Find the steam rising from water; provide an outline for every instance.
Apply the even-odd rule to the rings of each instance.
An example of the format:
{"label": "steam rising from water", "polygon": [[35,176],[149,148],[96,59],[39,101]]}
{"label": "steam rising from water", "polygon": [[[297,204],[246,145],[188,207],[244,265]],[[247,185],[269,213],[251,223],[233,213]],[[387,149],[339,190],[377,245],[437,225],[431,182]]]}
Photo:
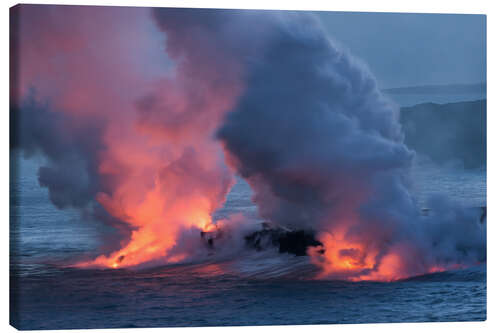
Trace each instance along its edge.
{"label": "steam rising from water", "polygon": [[[398,109],[382,96],[371,73],[362,63],[330,41],[313,15],[289,12],[166,9],[109,8],[23,6],[13,18],[18,42],[18,79],[12,110],[22,129],[13,144],[28,153],[40,152],[48,157],[48,164],[40,169],[40,185],[48,187],[52,201],[60,208],[71,206],[88,211],[123,230],[123,241],[111,251],[80,266],[99,265],[110,267],[179,262],[199,253],[193,235],[213,229],[212,213],[223,204],[236,172],[250,184],[262,218],[295,228],[315,230],[324,247],[308,249],[312,261],[322,268],[322,277],[356,280],[390,280],[485,261],[485,226],[479,225],[476,216],[442,198],[433,200],[430,216],[423,217],[409,192],[408,172],[415,154],[402,143],[403,135],[398,120]],[[219,223],[245,225],[244,218]],[[157,45],[166,43],[166,53]]]}

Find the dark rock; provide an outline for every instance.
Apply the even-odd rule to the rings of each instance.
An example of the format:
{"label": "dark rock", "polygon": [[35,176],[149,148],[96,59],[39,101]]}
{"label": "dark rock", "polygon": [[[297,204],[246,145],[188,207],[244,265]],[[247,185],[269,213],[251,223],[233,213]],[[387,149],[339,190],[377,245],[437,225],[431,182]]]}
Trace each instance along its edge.
{"label": "dark rock", "polygon": [[[315,237],[314,231],[310,230],[292,230],[285,227],[269,224],[271,223],[261,223],[261,229],[245,236],[244,239],[247,246],[248,247],[259,251],[273,247],[278,248],[280,253],[289,253],[298,256],[303,256],[307,255],[307,248],[323,245]],[[224,230],[219,229],[209,232],[200,232],[200,236],[208,249],[214,249],[215,243],[223,241]],[[324,253],[324,250],[319,249],[318,253]]]}
{"label": "dark rock", "polygon": [[311,230],[292,230],[278,226],[273,227],[268,224],[263,224],[262,229],[245,236],[246,245],[259,251],[271,247],[277,247],[280,253],[289,253],[294,254],[297,256],[306,256],[308,247],[313,246],[313,247],[323,245],[315,237],[315,233]]}

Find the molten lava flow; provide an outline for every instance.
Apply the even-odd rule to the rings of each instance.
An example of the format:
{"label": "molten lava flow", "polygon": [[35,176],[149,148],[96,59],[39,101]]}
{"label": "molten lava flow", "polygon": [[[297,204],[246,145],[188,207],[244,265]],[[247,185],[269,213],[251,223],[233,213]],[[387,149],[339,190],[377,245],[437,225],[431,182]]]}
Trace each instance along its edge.
{"label": "molten lava flow", "polygon": [[468,265],[457,263],[427,263],[421,261],[422,254],[417,251],[412,243],[399,243],[382,248],[377,237],[366,239],[361,238],[357,240],[350,239],[347,235],[349,225],[345,225],[319,235],[319,239],[323,245],[308,250],[313,262],[322,269],[316,278],[321,279],[339,279],[353,281],[372,281],[389,282],[403,279],[413,276],[431,273],[442,272],[449,270],[466,268]]}
{"label": "molten lava flow", "polygon": [[[161,257],[163,263],[176,263],[181,261],[187,257],[188,253],[167,256],[168,252],[176,243],[176,232],[159,231],[162,233],[155,232],[151,227],[146,227],[133,231],[129,243],[123,248],[107,256],[102,255],[91,261],[79,263],[76,267],[95,267],[122,268],[134,266],[152,261]],[[200,222],[191,226],[205,232],[212,231],[215,227],[211,220],[208,222],[203,222],[199,220]]]}
{"label": "molten lava flow", "polygon": [[[380,260],[380,252],[375,248],[370,248],[368,244],[347,240],[345,228],[339,228],[331,232],[320,234],[319,239],[323,245],[322,247],[312,248],[309,251],[314,263],[321,267],[322,271],[317,278],[333,278],[344,279],[352,281],[363,281],[367,280],[378,281],[392,281],[406,277],[403,270],[402,259],[397,252],[386,253]],[[317,253],[320,251],[321,255]]]}

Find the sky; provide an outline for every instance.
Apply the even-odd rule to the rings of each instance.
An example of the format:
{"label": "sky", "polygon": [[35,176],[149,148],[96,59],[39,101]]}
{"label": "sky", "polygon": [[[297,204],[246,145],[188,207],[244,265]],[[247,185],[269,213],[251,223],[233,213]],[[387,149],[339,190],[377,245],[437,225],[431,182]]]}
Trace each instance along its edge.
{"label": "sky", "polygon": [[331,38],[339,43],[367,64],[376,77],[381,88],[434,84],[450,84],[477,83],[486,81],[486,15],[480,15],[373,13],[332,12],[319,12],[318,14]]}

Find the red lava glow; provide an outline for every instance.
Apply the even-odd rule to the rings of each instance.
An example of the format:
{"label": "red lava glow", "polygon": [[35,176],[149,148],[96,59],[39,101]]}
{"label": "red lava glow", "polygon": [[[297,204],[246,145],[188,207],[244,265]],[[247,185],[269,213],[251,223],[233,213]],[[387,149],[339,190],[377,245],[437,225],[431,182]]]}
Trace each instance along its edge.
{"label": "red lava glow", "polygon": [[313,262],[322,268],[322,272],[318,276],[319,279],[331,277],[353,281],[392,281],[407,277],[402,272],[403,268],[402,259],[396,252],[386,254],[377,265],[377,256],[380,254],[374,249],[370,250],[366,245],[346,240],[344,237],[345,233],[339,229],[332,233],[325,233],[320,236],[320,240],[323,244],[324,255],[317,255],[318,248],[310,249],[310,254],[313,259]]}
{"label": "red lava glow", "polygon": [[373,239],[368,242],[351,240],[346,237],[347,227],[336,227],[333,231],[321,233],[318,238],[324,245],[309,249],[308,254],[311,256],[312,262],[321,268],[321,272],[317,276],[318,279],[338,279],[356,282],[363,281],[369,281],[390,282],[408,278],[412,276],[430,273],[441,272],[452,269],[465,268],[457,264],[450,266],[439,265],[435,264],[428,267],[424,265],[415,270],[408,261],[408,256],[412,253],[407,243],[394,246],[383,252],[377,244],[377,240]]}
{"label": "red lava glow", "polygon": [[[176,243],[175,233],[173,234],[166,232],[160,234],[148,227],[145,227],[133,232],[129,243],[124,247],[108,256],[102,255],[91,261],[82,262],[74,265],[81,268],[90,267],[104,267],[116,269],[136,266],[156,259],[161,258],[165,264],[179,262],[186,258],[188,254],[181,254],[170,256],[165,256],[170,248],[172,248]],[[215,227],[211,222],[205,223],[200,219],[200,224],[192,226],[197,228],[201,231],[212,231]]]}

